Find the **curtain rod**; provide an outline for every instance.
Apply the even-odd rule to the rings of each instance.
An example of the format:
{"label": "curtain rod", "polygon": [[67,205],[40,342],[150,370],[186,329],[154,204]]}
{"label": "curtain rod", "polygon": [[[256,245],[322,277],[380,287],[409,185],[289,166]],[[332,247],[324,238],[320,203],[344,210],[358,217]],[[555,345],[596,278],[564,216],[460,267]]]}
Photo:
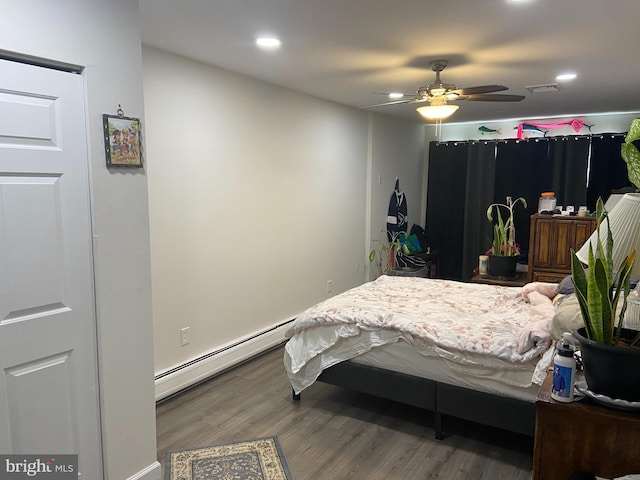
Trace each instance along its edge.
{"label": "curtain rod", "polygon": [[556,141],[560,139],[565,140],[571,138],[577,139],[588,138],[588,139],[595,138],[603,138],[608,137],[613,138],[620,137],[624,137],[628,134],[627,133],[605,133],[593,134],[571,135],[563,135],[548,137],[531,137],[522,139],[512,138],[507,139],[465,140],[435,141],[429,142],[438,145],[448,146],[451,144],[455,145],[460,144],[475,144],[482,143],[486,144],[495,143],[507,143],[511,141],[520,142],[534,142],[554,140]]}

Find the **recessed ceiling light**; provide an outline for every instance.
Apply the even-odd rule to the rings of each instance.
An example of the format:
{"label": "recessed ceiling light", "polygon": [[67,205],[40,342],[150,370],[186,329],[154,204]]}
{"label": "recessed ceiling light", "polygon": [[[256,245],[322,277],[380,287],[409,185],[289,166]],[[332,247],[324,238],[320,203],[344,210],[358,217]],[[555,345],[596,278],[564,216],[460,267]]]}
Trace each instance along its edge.
{"label": "recessed ceiling light", "polygon": [[392,92],[388,94],[388,96],[390,99],[395,100],[400,99],[404,97],[404,94],[399,92]]}
{"label": "recessed ceiling light", "polygon": [[256,44],[259,48],[269,50],[274,50],[280,48],[281,42],[277,37],[271,36],[264,36],[256,38]]}
{"label": "recessed ceiling light", "polygon": [[569,81],[574,79],[578,76],[574,73],[564,73],[556,76],[556,80],[561,81]]}

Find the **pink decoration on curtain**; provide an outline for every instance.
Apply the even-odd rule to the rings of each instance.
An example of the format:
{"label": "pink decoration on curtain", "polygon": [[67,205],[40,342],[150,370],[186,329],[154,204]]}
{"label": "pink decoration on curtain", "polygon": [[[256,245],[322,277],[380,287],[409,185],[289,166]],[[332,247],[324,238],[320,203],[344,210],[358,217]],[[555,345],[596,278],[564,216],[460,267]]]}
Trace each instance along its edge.
{"label": "pink decoration on curtain", "polygon": [[[573,119],[568,121],[553,123],[548,123],[526,122],[520,123],[517,128],[517,138],[522,139],[523,135],[524,126],[529,125],[540,128],[558,128],[566,126],[570,126],[575,132],[579,132],[585,125],[584,121],[577,119]],[[590,127],[589,124],[585,126]]]}

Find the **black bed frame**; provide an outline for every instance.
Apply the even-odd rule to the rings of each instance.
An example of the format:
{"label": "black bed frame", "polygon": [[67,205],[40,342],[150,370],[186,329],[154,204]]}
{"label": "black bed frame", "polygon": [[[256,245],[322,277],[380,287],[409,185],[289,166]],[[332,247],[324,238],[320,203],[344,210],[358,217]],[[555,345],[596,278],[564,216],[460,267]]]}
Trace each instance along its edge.
{"label": "black bed frame", "polygon": [[[535,427],[535,403],[490,394],[410,375],[347,361],[324,370],[318,379],[318,381],[425,409],[434,412],[434,420],[435,438],[444,439],[442,420],[444,416],[451,416],[527,435],[533,436]],[[293,393],[293,400],[300,400],[300,395]]]}

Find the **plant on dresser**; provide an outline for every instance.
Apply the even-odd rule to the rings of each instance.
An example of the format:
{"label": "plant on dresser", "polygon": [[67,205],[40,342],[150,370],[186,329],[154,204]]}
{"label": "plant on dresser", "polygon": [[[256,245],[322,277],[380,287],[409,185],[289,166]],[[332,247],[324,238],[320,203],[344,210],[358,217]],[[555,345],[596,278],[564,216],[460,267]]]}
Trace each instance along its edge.
{"label": "plant on dresser", "polygon": [[[578,297],[585,327],[573,332],[581,346],[585,375],[589,389],[611,398],[640,403],[640,335],[636,310],[639,285],[630,295],[630,276],[640,276],[640,269],[636,263],[636,250],[640,249],[640,193],[626,193],[608,214],[599,198],[596,210],[598,224],[595,249],[590,241],[588,247],[572,254],[573,281]],[[640,189],[640,153],[637,148],[640,137],[640,119],[633,119],[624,143],[621,148],[621,155],[627,164],[628,178],[636,187]],[[633,306],[630,317],[634,322],[634,329],[622,329],[628,298]],[[599,231],[603,220],[607,226],[607,231]],[[588,274],[583,267],[581,260],[588,265]],[[617,308],[622,299],[621,309]]]}
{"label": "plant on dresser", "polygon": [[[516,258],[520,253],[515,234],[514,211],[515,206],[520,202],[525,209],[527,205],[526,201],[522,196],[514,200],[507,195],[505,203],[493,203],[488,206],[486,213],[487,219],[493,223],[493,240],[490,249],[486,252],[489,257],[488,262],[489,275],[493,277],[501,277],[510,278],[515,276],[516,268]],[[503,217],[503,210],[507,215]],[[496,218],[494,222],[494,210]]]}
{"label": "plant on dresser", "polygon": [[[597,231],[597,244],[594,252],[593,246],[589,243],[588,266],[584,268],[575,252],[572,252],[572,278],[576,294],[580,307],[588,338],[604,344],[613,345],[619,342],[622,325],[626,308],[626,301],[630,291],[630,274],[635,261],[636,251],[634,250],[625,257],[617,269],[613,266],[612,254],[614,242],[602,200],[599,199],[596,207]],[[604,218],[608,233],[604,246],[601,240],[600,229]],[[620,312],[617,307],[621,299],[623,303]],[[634,343],[640,339],[640,332],[636,338]],[[619,317],[616,325],[616,316],[619,312]]]}
{"label": "plant on dresser", "polygon": [[[572,278],[582,317],[585,326],[573,333],[581,347],[586,382],[590,390],[614,399],[640,402],[640,348],[636,347],[640,339],[640,332],[623,328],[623,323],[627,306],[627,298],[630,292],[630,279],[636,256],[636,251],[624,252],[624,257],[619,265],[614,265],[614,240],[608,215],[600,198],[596,207],[596,216],[597,220],[595,249],[590,241],[588,245],[588,264],[585,268],[575,252],[572,252]],[[601,233],[600,228],[606,223],[606,235]],[[601,237],[605,237],[604,244]]]}

